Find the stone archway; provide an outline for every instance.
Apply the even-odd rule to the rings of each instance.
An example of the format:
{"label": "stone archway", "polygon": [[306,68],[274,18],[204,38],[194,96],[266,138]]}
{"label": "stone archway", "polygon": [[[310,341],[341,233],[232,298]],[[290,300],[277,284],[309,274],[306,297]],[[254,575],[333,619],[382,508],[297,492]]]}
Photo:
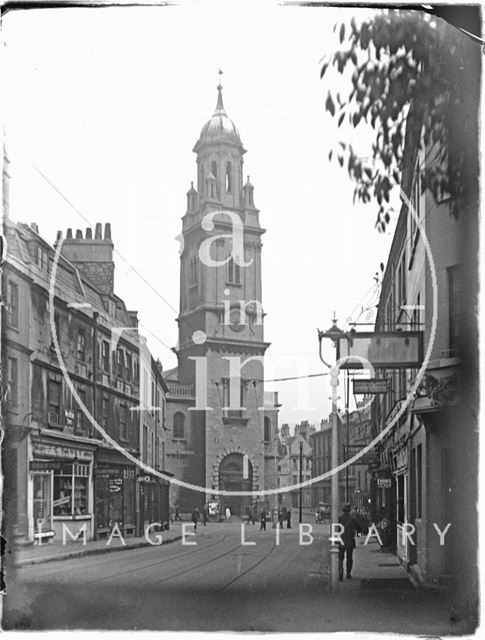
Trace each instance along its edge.
{"label": "stone archway", "polygon": [[[243,454],[239,453],[230,453],[223,458],[219,466],[219,489],[227,491],[251,491],[253,488],[253,469],[250,460],[248,460],[247,478],[244,477],[244,467]],[[237,496],[223,495],[222,499],[223,513],[228,506],[232,515],[241,517],[245,514],[246,508],[249,508],[251,504],[251,496]]]}

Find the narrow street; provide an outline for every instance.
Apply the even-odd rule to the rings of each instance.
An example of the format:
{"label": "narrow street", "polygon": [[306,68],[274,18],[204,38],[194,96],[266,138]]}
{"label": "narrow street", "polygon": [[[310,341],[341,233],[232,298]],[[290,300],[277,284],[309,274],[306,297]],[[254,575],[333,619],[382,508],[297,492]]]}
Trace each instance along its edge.
{"label": "narrow street", "polygon": [[202,526],[195,537],[187,536],[187,542],[197,541],[197,546],[184,546],[181,539],[170,544],[53,562],[11,570],[7,575],[7,591],[3,623],[5,629],[107,629],[189,630],[326,631],[378,631],[418,633],[458,633],[449,620],[449,605],[439,594],[418,592],[411,587],[371,589],[362,588],[360,581],[366,577],[357,549],[353,580],[342,583],[339,596],[332,596],[328,590],[328,526],[313,527],[313,544],[299,545],[298,528],[280,531],[280,544],[276,545],[275,530],[259,531],[259,525],[246,527],[246,541],[257,545],[241,546],[239,523]]}

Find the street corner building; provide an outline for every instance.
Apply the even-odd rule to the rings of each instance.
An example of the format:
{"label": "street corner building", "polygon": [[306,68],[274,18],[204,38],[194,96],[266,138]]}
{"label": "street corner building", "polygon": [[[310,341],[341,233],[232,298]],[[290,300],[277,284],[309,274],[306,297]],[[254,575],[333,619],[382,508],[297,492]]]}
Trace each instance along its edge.
{"label": "street corner building", "polygon": [[[249,495],[219,495],[218,491],[255,492],[277,488],[278,422],[278,393],[264,391],[264,355],[270,343],[264,341],[264,316],[262,304],[261,258],[263,229],[254,202],[254,188],[249,179],[243,179],[243,157],[246,153],[235,125],[227,115],[223,103],[222,88],[219,84],[216,108],[212,117],[203,127],[193,150],[197,157],[197,190],[192,183],[187,195],[187,208],[182,220],[183,250],[180,259],[180,312],[177,320],[179,334],[177,350],[178,367],[166,373],[168,421],[173,427],[167,449],[167,465],[178,479],[206,490],[206,494],[181,486],[173,486],[173,500],[185,511],[191,511],[194,504],[201,505],[208,498],[220,499],[223,514],[228,507],[233,515],[244,516],[248,510],[271,506],[266,495],[257,500]],[[237,233],[241,242],[239,255],[235,249]]]}
{"label": "street corner building", "polygon": [[[153,358],[138,330],[137,311],[130,311],[114,291],[113,244],[110,225],[97,223],[94,229],[68,231],[64,240],[60,231],[53,246],[40,235],[36,224],[17,224],[7,219],[5,224],[8,252],[3,268],[3,288],[6,300],[2,321],[3,337],[2,377],[7,383],[4,411],[5,435],[3,451],[5,520],[4,530],[13,545],[68,541],[77,534],[89,540],[107,537],[116,525],[122,536],[142,535],[147,523],[158,523],[161,529],[169,526],[169,474],[161,477],[146,470],[164,471],[165,465],[165,397],[167,389],[160,363]],[[141,469],[137,460],[147,466]],[[52,285],[52,305],[49,297]]]}

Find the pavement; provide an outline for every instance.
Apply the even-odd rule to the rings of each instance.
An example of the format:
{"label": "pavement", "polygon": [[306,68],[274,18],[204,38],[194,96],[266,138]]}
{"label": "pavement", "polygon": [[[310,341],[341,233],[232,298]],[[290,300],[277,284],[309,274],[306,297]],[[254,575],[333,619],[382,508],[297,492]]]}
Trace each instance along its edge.
{"label": "pavement", "polygon": [[[123,537],[124,545],[119,537],[114,536],[110,542],[106,539],[86,541],[84,545],[81,539],[74,541],[68,538],[64,546],[61,541],[54,541],[41,544],[33,544],[12,549],[7,548],[7,557],[11,558],[11,562],[14,567],[20,567],[87,556],[135,549],[152,545],[144,536],[138,537]],[[167,544],[182,539],[182,523],[172,524],[170,529],[159,533],[153,532],[148,536],[155,542],[157,535],[162,535],[162,544]]]}

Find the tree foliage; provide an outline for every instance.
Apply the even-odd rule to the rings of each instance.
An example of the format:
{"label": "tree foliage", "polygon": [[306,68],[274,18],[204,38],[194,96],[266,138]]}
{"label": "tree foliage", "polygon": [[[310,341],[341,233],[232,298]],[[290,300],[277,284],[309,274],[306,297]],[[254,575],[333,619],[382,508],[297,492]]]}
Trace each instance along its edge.
{"label": "tree foliage", "polygon": [[346,164],[348,173],[355,183],[354,199],[366,203],[374,198],[379,206],[376,225],[382,232],[390,219],[390,192],[393,187],[401,184],[403,152],[406,135],[406,125],[411,113],[423,134],[420,141],[426,152],[426,161],[421,173],[422,190],[429,189],[436,198],[450,197],[455,202],[468,193],[470,185],[469,144],[475,135],[477,114],[479,78],[477,64],[470,70],[470,44],[480,54],[480,48],[462,33],[445,22],[418,11],[386,10],[359,24],[353,18],[350,23],[337,25],[341,48],[324,61],[320,72],[323,79],[329,67],[335,66],[340,74],[349,66],[353,68],[350,93],[345,99],[329,90],[324,106],[340,127],[346,117],[354,128],[365,122],[376,131],[369,158],[361,158],[349,143],[344,141],[330,151],[329,158],[335,157],[342,168]]}

